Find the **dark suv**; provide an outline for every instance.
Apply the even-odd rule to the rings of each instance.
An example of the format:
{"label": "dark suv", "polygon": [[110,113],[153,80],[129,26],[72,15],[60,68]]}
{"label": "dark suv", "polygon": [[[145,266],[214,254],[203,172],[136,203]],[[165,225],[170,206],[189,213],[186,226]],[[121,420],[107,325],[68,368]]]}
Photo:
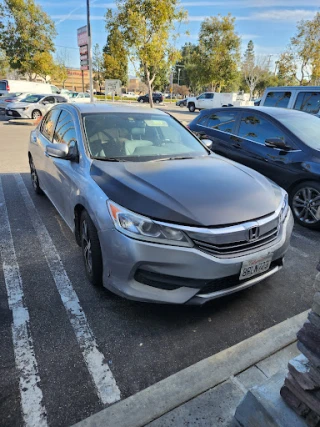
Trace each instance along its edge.
{"label": "dark suv", "polygon": [[[152,98],[153,96],[153,102],[158,104],[162,102],[163,102],[163,95],[160,93],[153,93]],[[146,95],[140,95],[137,100],[138,102],[143,103],[149,103],[149,94],[144,94]]]}

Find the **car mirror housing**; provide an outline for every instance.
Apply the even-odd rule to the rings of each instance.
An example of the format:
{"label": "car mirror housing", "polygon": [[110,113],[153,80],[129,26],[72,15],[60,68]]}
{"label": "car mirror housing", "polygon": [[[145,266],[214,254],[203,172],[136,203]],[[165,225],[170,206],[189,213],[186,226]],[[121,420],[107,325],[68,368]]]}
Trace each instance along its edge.
{"label": "car mirror housing", "polygon": [[267,147],[280,149],[284,150],[288,150],[292,148],[284,142],[281,138],[270,138],[265,140],[265,144]]}
{"label": "car mirror housing", "polygon": [[209,139],[201,139],[201,142],[209,149],[213,148],[212,147],[212,141]]}
{"label": "car mirror housing", "polygon": [[51,157],[57,158],[66,159],[69,157],[69,148],[67,144],[61,143],[57,143],[53,144],[48,144],[46,147],[46,154],[50,156]]}

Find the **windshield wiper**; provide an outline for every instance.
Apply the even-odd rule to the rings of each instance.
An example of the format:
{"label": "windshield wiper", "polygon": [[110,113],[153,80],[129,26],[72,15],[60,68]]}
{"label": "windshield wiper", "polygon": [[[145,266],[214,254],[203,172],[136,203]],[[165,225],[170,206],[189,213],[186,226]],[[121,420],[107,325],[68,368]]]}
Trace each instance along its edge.
{"label": "windshield wiper", "polygon": [[105,161],[116,162],[126,162],[126,160],[117,158],[113,158],[101,157],[94,157],[94,159],[99,160]]}
{"label": "windshield wiper", "polygon": [[[178,160],[193,159],[197,157],[189,157],[191,156],[186,157],[180,156],[182,157],[169,157],[158,159],[150,160],[153,162],[167,161],[174,160]],[[203,157],[205,156],[200,156]]]}

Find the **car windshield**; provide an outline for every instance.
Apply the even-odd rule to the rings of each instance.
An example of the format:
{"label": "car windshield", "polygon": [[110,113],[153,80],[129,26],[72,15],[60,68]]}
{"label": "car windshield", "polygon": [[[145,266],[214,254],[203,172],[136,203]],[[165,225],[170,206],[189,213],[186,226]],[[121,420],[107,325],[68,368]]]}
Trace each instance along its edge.
{"label": "car windshield", "polygon": [[206,156],[211,153],[205,148],[201,144],[185,127],[169,116],[156,115],[151,113],[92,113],[83,115],[83,122],[86,133],[88,146],[91,156],[102,160],[125,161],[140,161],[171,160],[180,158],[192,158],[200,156]]}
{"label": "car windshield", "polygon": [[74,98],[78,96],[78,93],[76,92],[70,92],[69,95],[69,97]]}
{"label": "car windshield", "polygon": [[27,96],[27,97],[22,99],[21,102],[32,103],[36,103],[40,101],[43,97],[42,95],[29,95],[31,96]]}
{"label": "car windshield", "polygon": [[307,145],[313,149],[320,150],[320,118],[307,113],[289,113],[283,114],[277,116],[277,120],[289,129],[293,133],[302,141]]}

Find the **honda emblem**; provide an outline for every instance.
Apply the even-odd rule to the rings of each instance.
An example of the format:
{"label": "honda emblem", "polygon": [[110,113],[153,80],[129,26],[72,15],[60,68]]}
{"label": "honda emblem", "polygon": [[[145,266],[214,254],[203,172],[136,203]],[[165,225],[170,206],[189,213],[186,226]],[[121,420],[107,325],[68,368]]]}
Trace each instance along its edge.
{"label": "honda emblem", "polygon": [[248,230],[248,241],[251,242],[257,240],[259,237],[259,227],[253,227]]}

